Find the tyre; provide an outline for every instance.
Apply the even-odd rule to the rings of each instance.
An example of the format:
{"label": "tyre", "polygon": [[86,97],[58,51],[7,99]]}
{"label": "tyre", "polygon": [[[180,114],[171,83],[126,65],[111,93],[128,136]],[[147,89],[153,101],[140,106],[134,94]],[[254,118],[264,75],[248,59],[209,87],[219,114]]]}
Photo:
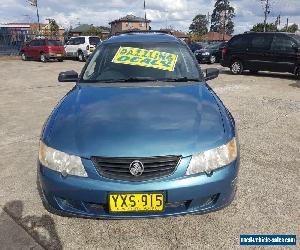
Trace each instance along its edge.
{"label": "tyre", "polygon": [[58,59],[57,58],[58,62],[63,62],[65,60],[63,59]]}
{"label": "tyre", "polygon": [[210,65],[211,64],[214,64],[216,61],[216,57],[212,55],[209,60]]}
{"label": "tyre", "polygon": [[243,70],[243,65],[241,61],[239,60],[233,60],[230,66],[230,71],[231,69],[232,74],[237,75],[242,74]]}
{"label": "tyre", "polygon": [[86,59],[85,58],[84,55],[82,51],[79,51],[78,54],[78,60],[82,62]]}
{"label": "tyre", "polygon": [[41,53],[40,56],[40,61],[44,63],[47,62],[47,59],[45,54],[43,53]]}
{"label": "tyre", "polygon": [[295,71],[295,76],[297,80],[300,80],[300,67],[298,67]]}
{"label": "tyre", "polygon": [[23,61],[27,61],[27,57],[25,53],[23,51],[21,54],[21,58]]}

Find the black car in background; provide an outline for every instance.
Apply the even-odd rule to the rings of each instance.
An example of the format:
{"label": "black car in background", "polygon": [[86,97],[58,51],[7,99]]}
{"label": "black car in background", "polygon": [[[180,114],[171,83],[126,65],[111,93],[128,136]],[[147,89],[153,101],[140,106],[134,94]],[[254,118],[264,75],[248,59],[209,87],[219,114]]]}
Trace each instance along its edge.
{"label": "black car in background", "polygon": [[222,54],[221,65],[225,67],[229,67],[233,74],[242,74],[244,70],[250,70],[251,73],[256,73],[259,71],[286,72],[293,73],[300,79],[300,36],[289,33],[276,33],[271,32],[263,33],[249,32],[243,34],[237,35],[232,38],[222,50]]}
{"label": "black car in background", "polygon": [[203,45],[200,43],[189,43],[188,46],[193,53],[196,53],[194,52],[203,48]]}
{"label": "black car in background", "polygon": [[213,64],[220,61],[221,57],[221,52],[224,47],[225,47],[226,43],[227,42],[213,42],[215,43],[210,43],[205,45],[202,49],[196,50],[194,53],[198,62],[201,63],[208,63]]}

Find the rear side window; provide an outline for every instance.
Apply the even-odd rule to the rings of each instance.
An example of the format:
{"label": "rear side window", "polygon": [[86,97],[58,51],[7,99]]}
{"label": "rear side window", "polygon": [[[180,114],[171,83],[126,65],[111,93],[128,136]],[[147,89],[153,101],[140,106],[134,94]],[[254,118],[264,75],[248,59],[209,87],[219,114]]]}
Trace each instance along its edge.
{"label": "rear side window", "polygon": [[78,45],[86,43],[85,42],[85,38],[83,37],[77,37],[79,38],[75,38],[74,41],[74,45]]}
{"label": "rear side window", "polygon": [[271,48],[273,51],[286,52],[295,52],[294,48],[292,48],[296,46],[296,44],[291,38],[284,36],[275,36],[273,41],[272,44]]}
{"label": "rear side window", "polygon": [[246,49],[248,46],[248,40],[246,36],[237,36],[232,38],[229,44],[229,46],[235,49]]}
{"label": "rear side window", "polygon": [[96,37],[89,37],[89,44],[94,45],[98,45],[100,42],[100,38]]}
{"label": "rear side window", "polygon": [[253,49],[266,50],[270,49],[271,44],[272,40],[272,36],[260,35],[256,35],[252,37],[251,42],[251,48]]}

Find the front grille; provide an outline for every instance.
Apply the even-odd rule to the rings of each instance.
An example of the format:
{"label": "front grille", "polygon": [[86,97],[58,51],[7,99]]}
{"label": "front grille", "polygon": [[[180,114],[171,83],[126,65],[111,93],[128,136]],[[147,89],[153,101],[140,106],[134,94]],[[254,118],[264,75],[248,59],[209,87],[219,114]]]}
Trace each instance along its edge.
{"label": "front grille", "polygon": [[[176,168],[181,157],[179,156],[159,156],[157,157],[139,157],[135,158],[131,157],[122,158],[118,157],[117,158],[101,157],[93,157],[91,158],[99,174],[105,177],[113,179],[133,181],[139,181],[152,179],[170,175],[174,172]],[[131,174],[129,168],[131,163],[136,160],[142,162],[144,166],[144,172],[139,176],[135,176]]]}

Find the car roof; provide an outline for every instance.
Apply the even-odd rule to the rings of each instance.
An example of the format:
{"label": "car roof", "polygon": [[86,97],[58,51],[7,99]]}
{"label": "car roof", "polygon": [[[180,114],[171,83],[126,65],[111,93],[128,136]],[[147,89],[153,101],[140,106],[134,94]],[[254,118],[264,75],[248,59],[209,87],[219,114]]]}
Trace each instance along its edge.
{"label": "car roof", "polygon": [[158,33],[160,32],[155,33],[145,32],[146,33],[140,32],[133,32],[129,33],[126,33],[114,36],[113,36],[104,42],[105,43],[114,43],[133,42],[160,42],[179,43],[183,43],[179,39],[172,35],[164,33]]}

